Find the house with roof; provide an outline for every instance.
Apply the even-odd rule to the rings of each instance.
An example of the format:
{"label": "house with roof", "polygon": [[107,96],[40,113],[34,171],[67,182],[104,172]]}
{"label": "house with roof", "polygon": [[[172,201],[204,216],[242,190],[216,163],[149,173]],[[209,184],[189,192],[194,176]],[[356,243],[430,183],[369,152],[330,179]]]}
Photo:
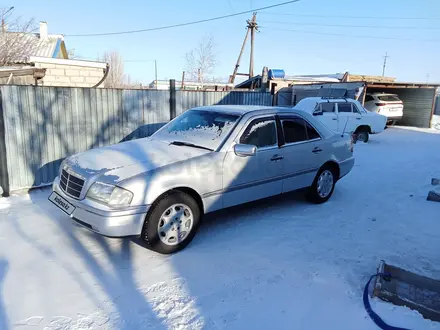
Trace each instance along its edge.
{"label": "house with roof", "polygon": [[[66,47],[63,34],[48,34],[48,24],[40,21],[38,33],[21,33],[20,37],[15,39],[20,45],[22,52],[18,52],[16,56],[10,60],[7,66],[0,67],[0,84],[8,84],[50,86],[90,87],[103,87],[103,82],[107,75],[109,69],[107,64],[102,62],[70,59]],[[3,31],[2,33],[16,34],[21,32],[13,32]]]}

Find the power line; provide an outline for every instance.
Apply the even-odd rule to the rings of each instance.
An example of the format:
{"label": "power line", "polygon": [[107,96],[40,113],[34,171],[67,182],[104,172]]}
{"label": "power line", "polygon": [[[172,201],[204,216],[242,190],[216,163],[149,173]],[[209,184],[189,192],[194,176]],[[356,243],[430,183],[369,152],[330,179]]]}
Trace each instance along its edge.
{"label": "power line", "polygon": [[216,17],[212,18],[195,21],[177,24],[159,27],[150,28],[146,29],[134,30],[115,32],[100,33],[86,34],[70,34],[72,35],[67,34],[66,36],[71,37],[85,37],[100,36],[117,35],[137,33],[154,31],[168,29],[185,26],[192,25],[218,20],[250,13],[264,10],[276,7],[278,7],[297,2],[301,0],[292,0],[281,3],[259,8],[254,9],[235,13]]}
{"label": "power line", "polygon": [[309,17],[332,18],[344,18],[367,19],[382,19],[405,20],[439,20],[440,18],[440,17],[404,17],[382,16],[359,16],[337,15],[323,15],[309,14],[289,13],[267,12],[263,14],[272,15],[292,16],[305,17]]}
{"label": "power line", "polygon": [[417,27],[405,26],[381,26],[375,25],[377,26],[369,25],[354,25],[332,24],[321,24],[297,22],[270,21],[269,21],[264,20],[259,22],[268,23],[281,24],[301,26],[301,25],[306,26],[310,26],[333,27],[341,27],[348,28],[346,27],[355,28],[359,28],[382,29],[401,29],[424,30],[440,30],[440,27],[421,27],[415,26]]}
{"label": "power line", "polygon": [[381,37],[377,36],[361,35],[351,35],[339,33],[314,32],[310,31],[299,30],[289,29],[279,28],[267,26],[260,26],[260,28],[266,28],[274,30],[286,31],[293,32],[311,34],[322,35],[337,36],[346,37],[361,38],[374,39],[395,40],[415,41],[428,42],[440,42],[440,39],[415,39],[411,38],[389,37]]}

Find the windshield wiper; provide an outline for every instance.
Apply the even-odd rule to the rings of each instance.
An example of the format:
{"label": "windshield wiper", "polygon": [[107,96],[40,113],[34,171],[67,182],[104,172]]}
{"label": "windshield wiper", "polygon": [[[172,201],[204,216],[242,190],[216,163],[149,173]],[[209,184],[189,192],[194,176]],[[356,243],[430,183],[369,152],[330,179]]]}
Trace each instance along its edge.
{"label": "windshield wiper", "polygon": [[197,148],[211,151],[215,151],[213,149],[198,145],[186,142],[180,141],[174,141],[169,144],[172,144],[178,146],[185,146]]}

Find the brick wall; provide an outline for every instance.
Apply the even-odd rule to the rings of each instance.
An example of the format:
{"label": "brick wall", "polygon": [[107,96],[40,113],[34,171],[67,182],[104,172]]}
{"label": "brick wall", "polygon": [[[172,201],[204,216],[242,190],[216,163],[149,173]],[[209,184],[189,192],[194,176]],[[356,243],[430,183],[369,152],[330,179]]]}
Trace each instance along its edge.
{"label": "brick wall", "polygon": [[[44,78],[39,81],[39,85],[46,86],[53,86],[86,87],[92,87],[101,80],[104,74],[104,70],[101,68],[97,68],[85,66],[71,65],[47,63],[41,62],[41,63],[35,62],[35,68],[46,68],[46,74]],[[104,83],[98,87],[103,87]]]}

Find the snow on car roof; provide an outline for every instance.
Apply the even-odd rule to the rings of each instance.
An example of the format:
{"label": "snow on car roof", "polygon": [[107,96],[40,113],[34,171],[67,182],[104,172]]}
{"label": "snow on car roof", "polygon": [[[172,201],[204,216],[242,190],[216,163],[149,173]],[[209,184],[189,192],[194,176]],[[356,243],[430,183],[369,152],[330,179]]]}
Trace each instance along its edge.
{"label": "snow on car roof", "polygon": [[197,107],[190,110],[207,110],[225,112],[229,113],[238,114],[240,115],[249,112],[253,111],[270,109],[274,109],[274,107],[268,106],[243,105],[214,105],[210,106],[207,106]]}
{"label": "snow on car roof", "polygon": [[264,112],[264,111],[283,112],[294,112],[303,113],[304,111],[300,109],[296,109],[292,107],[285,107],[265,106],[243,105],[214,105],[210,106],[205,106],[193,108],[190,110],[205,110],[216,111],[233,114],[242,115],[246,113],[259,111]]}

